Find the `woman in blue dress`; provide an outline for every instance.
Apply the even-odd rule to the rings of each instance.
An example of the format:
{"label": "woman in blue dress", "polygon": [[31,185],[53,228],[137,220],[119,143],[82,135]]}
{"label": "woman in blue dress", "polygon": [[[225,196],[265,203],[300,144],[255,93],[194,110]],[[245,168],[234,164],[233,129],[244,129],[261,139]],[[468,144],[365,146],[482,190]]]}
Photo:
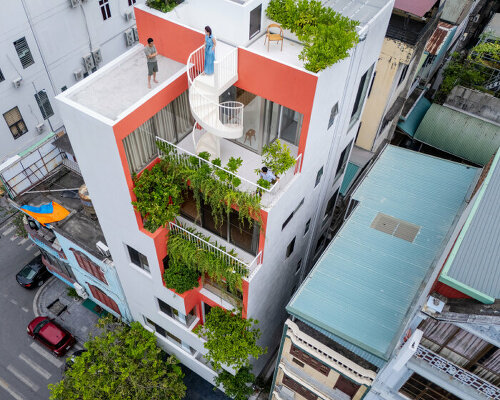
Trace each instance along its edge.
{"label": "woman in blue dress", "polygon": [[204,70],[205,74],[210,75],[214,73],[215,50],[216,42],[212,35],[212,31],[210,27],[206,25],[205,30],[205,55]]}

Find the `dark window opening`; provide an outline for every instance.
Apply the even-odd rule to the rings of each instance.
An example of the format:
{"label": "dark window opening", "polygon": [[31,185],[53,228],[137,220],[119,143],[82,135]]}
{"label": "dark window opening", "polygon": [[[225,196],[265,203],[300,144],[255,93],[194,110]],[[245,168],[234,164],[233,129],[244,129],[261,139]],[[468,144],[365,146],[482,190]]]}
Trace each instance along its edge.
{"label": "dark window opening", "polygon": [[357,384],[348,379],[341,375],[340,374],[336,382],[334,388],[337,389],[351,397],[351,398],[355,396],[360,386],[360,385]]}
{"label": "dark window opening", "polygon": [[311,219],[310,219],[306,222],[305,226],[304,235],[306,235],[309,230],[311,221]]}
{"label": "dark window opening", "polygon": [[148,272],[150,272],[148,261],[146,256],[129,246],[127,244],[127,247],[131,262],[135,265],[143,269]]}
{"label": "dark window opening", "polygon": [[402,68],[401,74],[398,82],[398,86],[400,86],[403,81],[405,80],[408,70],[409,65],[405,64],[404,64]]}
{"label": "dark window opening", "polygon": [[323,166],[319,169],[321,170],[318,170],[316,179],[315,184],[315,188],[320,183],[322,175],[323,175]]}
{"label": "dark window opening", "polygon": [[111,13],[109,4],[109,0],[99,0],[99,3],[103,20],[106,20],[111,17]]}
{"label": "dark window opening", "polygon": [[260,32],[261,28],[261,23],[262,5],[260,5],[254,9],[250,12],[250,20],[249,35],[249,39],[253,38],[256,35]]}
{"label": "dark window opening", "polygon": [[344,171],[346,167],[348,159],[349,152],[352,144],[352,140],[344,149],[341,154],[335,175],[335,179],[337,179]]}
{"label": "dark window opening", "polygon": [[355,121],[359,118],[362,106],[364,102],[366,95],[369,77],[370,77],[374,67],[373,64],[363,75],[360,80],[355,100],[352,111],[351,116],[350,126],[352,126]]}
{"label": "dark window opening", "polygon": [[335,118],[338,113],[338,103],[337,103],[332,107],[331,111],[328,126],[328,130],[333,125]]}
{"label": "dark window opening", "polygon": [[295,241],[296,238],[294,237],[292,241],[291,241],[287,247],[286,256],[287,258],[292,254],[294,249]]}

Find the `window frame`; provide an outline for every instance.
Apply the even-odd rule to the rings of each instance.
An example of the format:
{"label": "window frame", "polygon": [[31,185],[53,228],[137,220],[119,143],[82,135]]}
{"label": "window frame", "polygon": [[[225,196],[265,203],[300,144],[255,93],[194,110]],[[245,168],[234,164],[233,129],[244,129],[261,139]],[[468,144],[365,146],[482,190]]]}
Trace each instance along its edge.
{"label": "window frame", "polygon": [[19,39],[13,42],[16,52],[24,70],[35,63],[32,52],[30,51],[29,45],[25,36],[24,36]]}
{"label": "window frame", "polygon": [[[28,130],[18,106],[16,106],[11,109],[7,111],[3,114],[4,119],[14,139],[17,139],[29,131]],[[15,110],[16,110],[19,115],[19,119],[15,122],[9,126],[9,122],[7,120],[6,115],[10,113]],[[15,135],[12,129],[12,128],[16,127],[14,128],[20,132],[20,133],[16,134]],[[23,131],[20,129],[19,124],[21,124],[25,127]]]}
{"label": "window frame", "polygon": [[[141,253],[134,248],[126,244],[126,245],[128,252],[130,263],[139,268],[150,274],[151,273],[148,260],[146,256]],[[137,254],[137,258],[133,256],[131,251],[133,251]],[[140,262],[139,263],[135,263],[134,258],[135,259]],[[141,259],[141,255],[142,257],[144,259]]]}
{"label": "window frame", "polygon": [[109,3],[109,0],[99,0],[99,4],[98,2],[101,12],[101,13],[103,20],[104,21],[108,20],[112,16]]}
{"label": "window frame", "polygon": [[[249,40],[253,38],[260,33],[261,29],[262,11],[262,4],[260,4],[252,10],[250,11],[249,18]],[[258,23],[254,20],[255,25],[252,25],[252,17],[256,18],[255,17],[255,13],[256,15],[258,12]],[[257,28],[253,30],[252,29],[253,27]]]}
{"label": "window frame", "polygon": [[375,64],[373,64],[362,76],[359,82],[354,103],[352,108],[350,121],[348,129],[351,129],[354,124],[359,120],[364,103],[367,97],[368,87],[371,81],[370,77],[371,78]]}
{"label": "window frame", "polygon": [[318,170],[317,174],[314,188],[316,188],[319,184],[323,175],[324,171],[324,166],[323,166]]}
{"label": "window frame", "polygon": [[338,162],[336,171],[335,173],[334,182],[343,174],[346,168],[348,161],[350,152],[353,144],[353,140],[351,140],[346,146],[343,150],[339,158],[339,162]]}
{"label": "window frame", "polygon": [[47,93],[46,90],[42,89],[34,95],[35,99],[37,103],[41,113],[44,120],[46,120],[53,116],[54,112]]}
{"label": "window frame", "polygon": [[296,235],[290,242],[287,246],[286,253],[286,257],[284,258],[289,258],[293,253],[296,239]]}

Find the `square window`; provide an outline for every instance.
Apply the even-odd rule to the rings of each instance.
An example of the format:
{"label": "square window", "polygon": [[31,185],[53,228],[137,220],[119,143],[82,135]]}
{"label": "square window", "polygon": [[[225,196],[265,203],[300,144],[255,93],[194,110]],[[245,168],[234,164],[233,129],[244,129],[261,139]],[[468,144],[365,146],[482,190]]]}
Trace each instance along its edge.
{"label": "square window", "polygon": [[131,247],[127,245],[127,247],[129,254],[131,262],[140,268],[146,270],[144,271],[150,272],[149,266],[148,264],[147,257],[145,256],[141,253]]}
{"label": "square window", "polygon": [[302,259],[300,259],[297,264],[296,270],[295,272],[296,274],[300,271],[301,267]]}
{"label": "square window", "polygon": [[17,106],[3,114],[5,120],[15,140],[16,139],[24,134],[28,131],[18,107]]}
{"label": "square window", "polygon": [[306,235],[309,230],[311,221],[311,219],[310,219],[306,222],[305,226],[304,235]]}
{"label": "square window", "polygon": [[293,253],[295,241],[296,238],[294,237],[292,241],[291,241],[287,247],[286,256],[287,258]]}
{"label": "square window", "polygon": [[338,113],[338,103],[337,103],[332,107],[330,116],[329,120],[328,127],[327,129],[331,129],[330,128],[333,124],[336,116]]}
{"label": "square window", "polygon": [[318,172],[317,175],[315,184],[315,188],[318,185],[321,180],[321,178],[323,174],[323,165]]}

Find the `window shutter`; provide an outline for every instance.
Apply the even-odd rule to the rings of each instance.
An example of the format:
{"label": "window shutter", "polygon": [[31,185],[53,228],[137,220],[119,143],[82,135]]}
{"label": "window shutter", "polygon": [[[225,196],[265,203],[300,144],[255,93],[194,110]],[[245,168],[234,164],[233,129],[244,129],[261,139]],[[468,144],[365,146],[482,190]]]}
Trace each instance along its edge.
{"label": "window shutter", "polygon": [[99,280],[107,285],[107,281],[100,267],[93,262],[85,255],[79,251],[71,248],[70,250],[72,251],[80,267],[93,276]]}
{"label": "window shutter", "polygon": [[95,286],[91,285],[92,284],[87,283],[92,294],[94,298],[98,300],[120,315],[121,315],[119,308],[116,302],[107,295],[101,290]]}
{"label": "window shutter", "polygon": [[51,105],[49,99],[45,90],[42,90],[35,94],[35,98],[38,104],[40,110],[44,119],[48,119],[50,117],[54,115],[54,113]]}
{"label": "window shutter", "polygon": [[33,64],[34,64],[34,61],[30,50],[26,40],[25,37],[22,38],[14,42],[14,45],[22,65],[24,69],[28,67]]}

